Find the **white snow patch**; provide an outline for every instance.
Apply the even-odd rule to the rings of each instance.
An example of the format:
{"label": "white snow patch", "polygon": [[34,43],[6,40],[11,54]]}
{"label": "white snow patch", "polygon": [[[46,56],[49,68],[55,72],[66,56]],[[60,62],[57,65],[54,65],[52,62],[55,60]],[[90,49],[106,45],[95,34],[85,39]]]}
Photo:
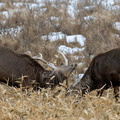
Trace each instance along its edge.
{"label": "white snow patch", "polygon": [[118,30],[120,30],[120,22],[115,22],[113,25],[114,28]]}
{"label": "white snow patch", "polygon": [[85,74],[77,74],[75,77],[75,81],[72,85],[73,87],[77,85],[79,83],[81,79],[84,75]]}
{"label": "white snow patch", "polygon": [[68,47],[64,45],[60,45],[58,48],[58,50],[64,53],[65,54],[74,54],[75,52],[79,52],[84,50],[84,48],[73,47],[75,48]]}
{"label": "white snow patch", "polygon": [[[11,9],[7,11],[4,11],[0,12],[0,15],[3,15],[7,18],[9,18],[10,15],[11,17],[14,13],[19,11],[19,9]],[[23,10],[22,8],[21,10]]]}
{"label": "white snow patch", "polygon": [[[79,60],[80,58],[80,60],[86,57],[84,56],[80,56],[74,55],[73,58],[75,60]],[[76,63],[80,66],[81,66],[85,63],[79,62],[81,63]]]}
{"label": "white snow patch", "polygon": [[116,37],[119,38],[120,36],[119,34],[112,34]]}
{"label": "white snow patch", "polygon": [[19,26],[15,28],[11,28],[2,30],[0,36],[9,34],[13,36],[15,36],[19,33],[22,28],[23,27]]}
{"label": "white snow patch", "polygon": [[[100,1],[102,0],[97,0],[97,4],[101,4],[105,6],[110,6],[114,4],[115,0],[104,0]],[[116,1],[117,1],[118,0],[116,0]]]}
{"label": "white snow patch", "polygon": [[4,20],[0,20],[1,25],[2,24],[5,24],[7,22]]}
{"label": "white snow patch", "polygon": [[55,20],[58,21],[59,19],[59,17],[51,16],[50,18],[51,20]]}
{"label": "white snow patch", "polygon": [[4,11],[0,12],[1,15],[3,15],[8,18],[9,16],[9,12],[7,11]]}
{"label": "white snow patch", "polygon": [[73,58],[76,60],[80,59],[79,58],[79,56],[74,56]]}
{"label": "white snow patch", "polygon": [[84,74],[79,74],[78,73],[77,78],[81,78],[80,79],[82,78]]}
{"label": "white snow patch", "polygon": [[72,5],[69,5],[67,10],[70,16],[71,15],[73,18],[74,16],[74,11],[75,11]]}
{"label": "white snow patch", "polygon": [[13,5],[17,7],[21,7],[21,6],[25,5],[25,3],[21,3],[17,2],[19,3],[13,3]]}
{"label": "white snow patch", "polygon": [[86,16],[82,18],[85,20],[97,20],[97,18],[92,16]]}
{"label": "white snow patch", "polygon": [[64,45],[59,46],[58,49],[59,50],[65,54],[74,54],[75,52],[79,52],[83,50],[84,50],[84,45],[85,45],[86,38],[84,36],[80,35],[76,35],[66,36],[68,35],[61,33],[63,32],[51,32],[53,33],[49,33],[48,37],[47,35],[42,36],[41,38],[44,40],[56,41],[62,39],[66,39],[66,42],[70,43],[74,42],[78,42],[81,46],[82,47],[83,47],[83,48],[76,47],[73,48],[69,47],[68,47]]}
{"label": "white snow patch", "polygon": [[84,9],[89,10],[93,9],[95,7],[93,6],[85,6]]}
{"label": "white snow patch", "polygon": [[76,42],[76,41],[82,46],[84,46],[86,39],[83,35],[72,35],[70,36],[66,36],[66,40],[68,43],[72,42]]}
{"label": "white snow patch", "polygon": [[48,37],[47,35],[45,35],[41,37],[43,40],[47,40],[47,39],[51,41],[56,41],[62,39],[66,39],[66,40],[68,43],[77,42],[82,46],[86,45],[85,44],[86,38],[82,35],[74,35],[66,36],[68,35],[61,33],[63,32],[51,32],[53,33],[49,33]]}
{"label": "white snow patch", "polygon": [[51,41],[56,41],[62,39],[63,39],[67,36],[61,32],[51,32],[53,33],[49,33],[48,37],[47,35],[43,36],[42,37],[43,40],[47,40],[47,39]]}
{"label": "white snow patch", "polygon": [[115,5],[111,7],[111,10],[119,10],[120,8],[120,6],[119,5]]}
{"label": "white snow patch", "polygon": [[0,7],[2,7],[4,4],[5,3],[0,3]]}
{"label": "white snow patch", "polygon": [[13,6],[14,4],[17,8],[18,7],[25,5],[29,7],[31,9],[39,6],[37,5],[39,4],[33,3],[13,3]]}

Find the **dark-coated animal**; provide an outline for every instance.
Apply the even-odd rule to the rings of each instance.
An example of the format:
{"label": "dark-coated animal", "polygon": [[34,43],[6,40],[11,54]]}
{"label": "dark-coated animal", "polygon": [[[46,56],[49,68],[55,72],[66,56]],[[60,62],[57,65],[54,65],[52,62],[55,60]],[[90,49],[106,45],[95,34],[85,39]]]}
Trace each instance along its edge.
{"label": "dark-coated animal", "polygon": [[[0,47],[0,82],[6,82],[10,85],[19,87],[21,85],[23,88],[26,87],[32,86],[36,88],[37,85],[37,88],[45,88],[58,85],[58,84],[62,82],[66,79],[68,78],[68,77],[73,71],[76,67],[77,66],[76,64],[70,65],[64,65],[60,67],[54,67],[54,70],[47,70],[42,67],[38,62],[29,56],[25,54],[20,54],[15,52],[10,49],[4,47]],[[48,64],[50,64],[49,62]]]}
{"label": "dark-coated animal", "polygon": [[120,48],[117,49],[114,49],[109,51],[102,54],[100,54],[95,57],[94,58],[90,64],[87,70],[81,80],[79,78],[79,81],[74,83],[70,86],[69,90],[72,93],[68,92],[68,93],[72,95],[73,94],[77,93],[80,89],[82,91],[82,95],[86,94],[85,93],[85,92],[89,92],[93,90],[98,89],[98,94],[96,94],[101,96],[105,88],[106,89],[107,89],[113,86],[116,99],[117,99],[119,95],[118,94],[120,83]]}

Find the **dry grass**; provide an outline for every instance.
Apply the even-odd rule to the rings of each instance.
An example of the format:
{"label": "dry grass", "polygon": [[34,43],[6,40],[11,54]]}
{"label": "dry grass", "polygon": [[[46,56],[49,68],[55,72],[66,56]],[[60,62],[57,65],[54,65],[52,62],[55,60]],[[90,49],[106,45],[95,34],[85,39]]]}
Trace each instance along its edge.
{"label": "dry grass", "polygon": [[[114,99],[113,100],[112,90],[106,91],[103,97],[99,98],[95,96],[95,91],[85,97],[86,98],[79,99],[76,97],[65,97],[65,91],[62,87],[58,87],[53,91],[49,89],[42,89],[42,91],[39,91],[31,92],[31,90],[27,91],[27,90],[23,92],[20,88],[9,87],[5,85],[0,85],[0,120],[69,120],[115,120],[119,120],[120,116],[120,104],[116,103]],[[60,92],[57,91],[62,91]]]}
{"label": "dry grass", "polygon": [[[42,0],[46,3],[44,6],[30,9],[29,7],[24,4],[23,6],[20,6],[20,10],[15,11],[16,7],[13,3],[21,2],[26,3],[35,3],[35,0],[1,0],[0,2],[5,4],[0,8],[0,12],[10,11],[9,18],[2,14],[0,14],[0,45],[7,46],[17,51],[25,52],[29,50],[32,51],[32,55],[38,55],[39,52],[43,53],[45,59],[51,62],[54,62],[54,55],[56,52],[59,45],[63,44],[69,47],[75,48],[76,46],[81,47],[75,43],[67,43],[65,39],[54,42],[50,42],[49,40],[42,40],[40,36],[47,35],[52,32],[62,32],[68,35],[82,34],[87,38],[85,51],[83,53],[77,52],[73,55],[86,57],[83,59],[73,60],[73,56],[68,54],[69,62],[72,63],[76,62],[77,63],[83,62],[86,64],[83,66],[79,66],[76,73],[83,73],[84,67],[88,66],[91,60],[90,56],[93,56],[101,52],[109,50],[113,48],[120,47],[120,37],[116,37],[115,34],[120,34],[120,31],[113,28],[113,23],[120,21],[119,10],[115,12],[106,10],[101,6],[95,6],[92,10],[84,9],[85,6],[91,6],[95,3],[90,2],[90,0],[85,0],[85,2],[78,2],[76,9],[76,13],[74,19],[67,13],[68,1],[64,0],[57,0],[51,4],[50,0]],[[108,90],[100,99],[95,96],[95,92],[93,92],[86,96],[86,97],[79,100],[77,97],[65,97],[65,91],[62,87],[57,87],[52,91],[49,89],[42,89],[42,91],[38,91],[32,92],[32,90],[22,92],[20,88],[9,87],[5,85],[0,85],[0,120],[119,120],[120,116],[120,104],[116,103],[112,93],[112,90]],[[83,17],[88,16],[95,16],[97,20],[84,20]],[[21,30],[18,32],[14,31],[11,33],[12,30],[6,31],[10,28],[16,28],[21,26]],[[50,17],[59,17],[59,19],[53,19]],[[58,64],[60,64],[58,59]],[[57,91],[61,91],[60,93]],[[16,33],[16,35],[13,34]]]}

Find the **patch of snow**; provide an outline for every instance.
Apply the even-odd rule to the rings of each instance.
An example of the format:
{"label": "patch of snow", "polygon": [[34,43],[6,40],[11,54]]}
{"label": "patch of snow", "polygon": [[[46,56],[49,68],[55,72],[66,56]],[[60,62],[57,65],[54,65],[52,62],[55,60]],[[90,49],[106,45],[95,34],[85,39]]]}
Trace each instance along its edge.
{"label": "patch of snow", "polygon": [[[6,16],[4,17],[9,18],[10,15],[11,17],[14,13],[19,11],[19,9],[9,9],[8,11],[4,11],[0,12],[0,14]],[[22,10],[23,10],[23,9],[22,8]]]}
{"label": "patch of snow", "polygon": [[113,5],[115,6],[111,6],[111,10],[119,10],[120,9],[120,5]]}
{"label": "patch of snow", "polygon": [[0,20],[1,25],[2,24],[5,24],[7,22],[4,20]]}
{"label": "patch of snow", "polygon": [[92,16],[87,16],[82,18],[85,20],[97,20],[97,18]]}
{"label": "patch of snow", "polygon": [[[95,3],[97,3],[97,4],[102,4],[103,6],[107,6],[107,7],[110,6],[114,4],[115,0],[96,0],[96,2]],[[117,1],[117,0],[116,1]]]}
{"label": "patch of snow", "polygon": [[118,30],[120,30],[120,22],[115,22],[113,25],[114,28]]}
{"label": "patch of snow", "polygon": [[[104,9],[111,10],[114,12],[114,10],[119,10],[120,8],[120,6],[119,5],[115,5],[114,6],[115,2],[120,2],[120,0],[104,0],[100,3],[106,8]],[[99,4],[101,0],[97,0],[99,1],[98,5]]]}
{"label": "patch of snow", "polygon": [[81,62],[76,64],[79,66],[82,66],[86,63]]}
{"label": "patch of snow", "polygon": [[33,3],[13,3],[13,6],[14,4],[17,8],[18,7],[25,5],[29,7],[31,9],[39,6],[37,5],[39,4]]}
{"label": "patch of snow", "polygon": [[0,33],[1,37],[3,35],[11,34],[9,35],[15,36],[19,33],[22,28],[23,27],[19,26],[15,28],[13,28],[5,29],[0,32],[1,34]]}
{"label": "patch of snow", "polygon": [[84,74],[79,74],[78,73],[77,78],[81,78],[80,79],[82,78]]}
{"label": "patch of snow", "polygon": [[56,41],[62,39],[63,39],[67,36],[61,32],[51,32],[53,33],[49,33],[48,37],[47,35],[43,36],[42,37],[43,40],[47,40],[47,39],[51,41]]}
{"label": "patch of snow", "polygon": [[64,45],[60,45],[58,48],[58,51],[60,51],[64,53],[65,54],[74,54],[75,52],[79,52],[84,50],[84,48],[73,47],[75,48],[68,47]]}
{"label": "patch of snow", "polygon": [[16,2],[18,3],[13,3],[14,6],[19,7],[24,5],[24,3],[22,3]]}
{"label": "patch of snow", "polygon": [[31,3],[28,3],[26,4],[30,9],[38,7],[40,5],[33,3],[35,4]]}
{"label": "patch of snow", "polygon": [[48,37],[47,35],[42,36],[43,41],[44,40],[48,40],[47,39],[51,41],[56,41],[62,39],[66,39],[66,40],[68,43],[77,42],[82,46],[86,45],[85,44],[86,38],[82,35],[72,35],[68,36],[64,34],[61,32],[51,32],[53,33],[49,33]]}
{"label": "patch of snow", "polygon": [[79,56],[74,56],[74,59],[77,60],[79,59]]}
{"label": "patch of snow", "polygon": [[85,68],[82,70],[87,71],[88,68]]}
{"label": "patch of snow", "polygon": [[75,11],[73,6],[71,5],[69,5],[67,10],[70,16],[71,15],[73,18],[74,16],[74,11]]}
{"label": "patch of snow", "polygon": [[5,3],[0,3],[0,7],[2,7],[4,4]]}
{"label": "patch of snow", "polygon": [[85,56],[74,56],[73,58],[76,60],[85,58]]}
{"label": "patch of snow", "polygon": [[83,35],[72,35],[70,36],[66,36],[66,40],[68,43],[72,42],[76,42],[76,41],[82,46],[84,46],[86,39]]}
{"label": "patch of snow", "polygon": [[0,14],[5,16],[7,19],[9,16],[9,12],[7,11],[4,11],[0,12]]}
{"label": "patch of snow", "polygon": [[84,9],[89,10],[93,9],[95,7],[93,6],[85,6]]}
{"label": "patch of snow", "polygon": [[112,34],[116,37],[119,38],[120,36],[119,34]]}
{"label": "patch of snow", "polygon": [[58,21],[59,19],[59,17],[51,16],[50,18],[51,20],[55,20]]}
{"label": "patch of snow", "polygon": [[84,75],[85,74],[77,74],[76,76],[75,74],[75,79],[74,77],[75,81],[72,85],[73,87],[77,85],[80,81],[81,79]]}

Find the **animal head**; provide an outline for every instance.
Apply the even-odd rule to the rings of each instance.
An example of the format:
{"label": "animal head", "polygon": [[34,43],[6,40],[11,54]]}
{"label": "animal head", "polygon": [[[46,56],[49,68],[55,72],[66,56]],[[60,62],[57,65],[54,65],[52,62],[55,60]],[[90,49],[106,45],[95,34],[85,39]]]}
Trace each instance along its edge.
{"label": "animal head", "polygon": [[40,55],[40,57],[34,56],[33,58],[37,60],[39,60],[48,65],[52,70],[51,72],[52,72],[51,76],[49,77],[52,77],[47,79],[49,80],[50,78],[50,82],[55,85],[60,84],[58,83],[62,83],[66,78],[66,82],[67,80],[66,85],[67,83],[68,82],[67,79],[72,72],[74,71],[77,66],[77,64],[68,65],[70,64],[68,64],[68,60],[63,53],[59,51],[60,55],[61,54],[65,61],[65,64],[58,67],[57,67],[52,63],[46,61],[43,57],[41,53],[39,53]]}

